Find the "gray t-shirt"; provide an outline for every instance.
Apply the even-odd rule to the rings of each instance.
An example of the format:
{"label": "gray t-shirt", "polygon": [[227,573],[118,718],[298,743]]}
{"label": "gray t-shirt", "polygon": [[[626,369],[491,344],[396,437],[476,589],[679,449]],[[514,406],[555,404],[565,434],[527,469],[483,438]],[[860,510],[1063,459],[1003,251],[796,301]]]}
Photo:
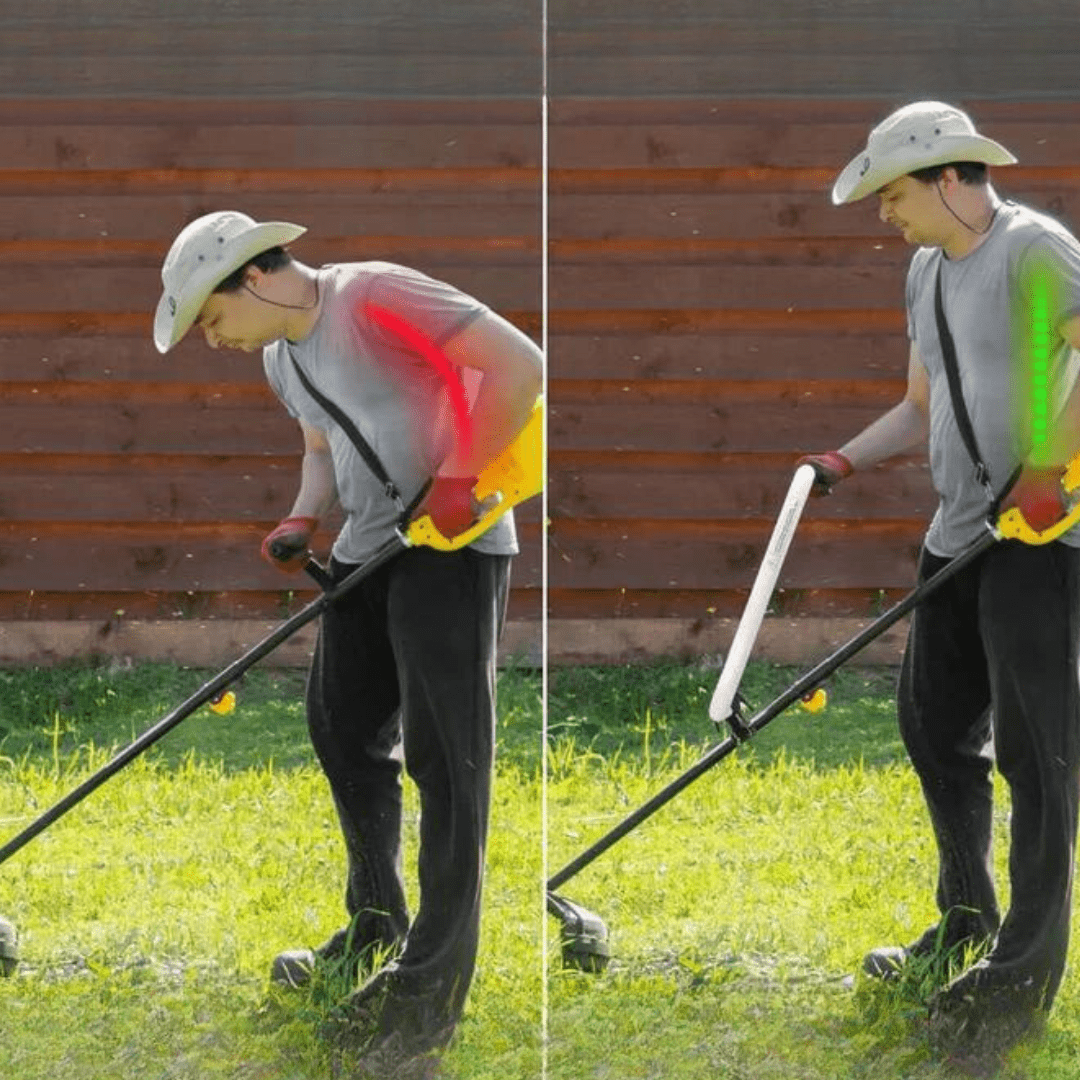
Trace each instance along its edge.
{"label": "gray t-shirt", "polygon": [[[943,361],[934,310],[935,279],[941,267],[944,313],[955,344],[964,398],[978,445],[995,493],[1001,491],[1020,462],[1027,460],[1040,428],[1033,420],[1044,405],[1051,425],[1076,380],[1077,356],[1060,334],[1061,323],[1080,312],[1080,244],[1062,225],[1047,216],[1013,203],[1002,204],[984,242],[970,254],[955,261],[945,258],[940,248],[921,248],[912,258],[907,280],[906,300],[909,334],[929,375],[930,391],[929,455],[932,479],[941,501],[926,536],[926,548],[939,557],[955,557],[984,533],[990,506],[956,422]],[[1080,547],[1080,526],[1061,537],[1065,543]]]}
{"label": "gray t-shirt", "polygon": [[[395,314],[441,347],[488,309],[482,303],[452,287],[411,269],[383,262],[328,265],[318,272],[323,308],[312,332],[300,343],[279,340],[264,348],[264,368],[271,387],[293,417],[324,432],[330,443],[339,501],[347,517],[332,549],[335,558],[347,563],[362,562],[393,534],[400,512],[342,428],[306,390],[293,367],[294,358],[314,387],[348,416],[368,442],[407,504],[434,473],[454,445],[453,410],[442,374],[387,333],[366,314],[370,304]],[[514,554],[518,551],[512,511],[504,515],[470,546],[490,554]],[[461,368],[458,373],[469,400],[475,397],[483,373]]]}

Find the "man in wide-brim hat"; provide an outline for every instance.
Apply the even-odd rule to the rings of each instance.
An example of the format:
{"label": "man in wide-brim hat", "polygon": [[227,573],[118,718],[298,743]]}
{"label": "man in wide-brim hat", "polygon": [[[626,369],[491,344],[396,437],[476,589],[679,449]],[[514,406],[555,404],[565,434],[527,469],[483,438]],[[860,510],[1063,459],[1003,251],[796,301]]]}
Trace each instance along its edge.
{"label": "man in wide-brim hat", "polygon": [[[175,239],[162,267],[163,290],[154,321],[154,344],[166,354],[195,326],[210,346],[260,353],[268,383],[300,426],[304,452],[293,506],[263,542],[262,553],[277,568],[294,572],[306,565],[312,534],[336,505],[345,517],[332,549],[329,574],[339,583],[385,548],[418,505],[446,539],[481,531],[468,545],[448,552],[418,543],[393,556],[328,605],[323,614],[308,683],[307,710],[311,738],[331,789],[347,853],[345,900],[350,921],[319,947],[283,951],[272,964],[273,980],[292,987],[310,981],[321,964],[348,971],[363,982],[340,1007],[334,1032],[345,1049],[361,1051],[368,1066],[385,1072],[445,1047],[461,1017],[476,963],[494,748],[496,647],[507,605],[511,556],[518,550],[511,513],[483,529],[474,492],[478,476],[512,443],[531,417],[543,381],[541,352],[525,334],[471,295],[410,268],[373,260],[311,267],[295,259],[288,248],[306,229],[284,221],[259,222],[237,211],[217,211],[189,223]],[[419,792],[418,909],[410,921],[401,866],[402,762]]]}
{"label": "man in wide-brim hat", "polygon": [[[942,985],[931,1002],[930,1035],[937,1050],[962,1061],[998,1056],[1049,1009],[1063,976],[1067,951],[1080,776],[1080,535],[1075,528],[1047,545],[998,542],[922,603],[913,614],[898,690],[899,728],[923,789],[938,845],[938,923],[907,947],[875,948],[863,961],[868,977],[897,978],[916,958],[933,964]],[[1044,531],[1066,515],[1060,482],[1065,464],[1080,450],[1074,346],[1080,346],[1080,244],[1060,223],[1027,207],[999,199],[988,180],[988,167],[1014,164],[1013,153],[979,132],[965,112],[941,102],[921,101],[901,108],[881,122],[835,182],[831,198],[837,206],[876,195],[882,219],[918,248],[910,263],[905,294],[910,348],[905,399],[838,450],[811,456],[822,495],[845,477],[928,441],[931,474],[940,502],[925,537],[918,574],[921,583],[978,540],[997,513],[1015,505],[1034,530]],[[992,751],[1011,792],[1010,907],[1002,919],[992,876]]]}

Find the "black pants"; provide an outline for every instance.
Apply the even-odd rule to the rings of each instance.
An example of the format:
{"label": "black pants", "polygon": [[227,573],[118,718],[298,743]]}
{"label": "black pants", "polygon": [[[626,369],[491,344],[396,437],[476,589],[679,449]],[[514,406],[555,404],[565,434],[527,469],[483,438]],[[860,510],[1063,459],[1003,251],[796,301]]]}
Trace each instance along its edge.
{"label": "black pants", "polygon": [[[496,648],[506,609],[510,557],[479,554],[468,549],[447,554],[418,546],[408,550],[356,586],[324,613],[308,682],[308,719],[312,742],[331,786],[348,854],[347,909],[356,921],[356,944],[404,942],[394,983],[427,1002],[422,1011],[429,1023],[452,1027],[460,1014],[474,969],[479,929],[481,891],[494,748]],[[419,792],[419,909],[410,927],[401,874],[401,756]],[[334,579],[342,579],[353,567],[333,563]]]}
{"label": "black pants", "polygon": [[[902,669],[898,699],[901,732],[924,791],[939,848],[938,906],[971,933],[999,931],[989,962],[1006,984],[1032,979],[1045,989],[1047,1007],[1060,985],[1067,952],[1080,777],[1080,694],[1077,665],[1080,640],[1080,552],[1059,543],[1033,547],[1010,541],[999,543],[933,594],[914,613]],[[1004,921],[1000,922],[991,869],[992,798],[990,744],[999,769],[1009,785],[1012,799],[1010,859],[1011,903]],[[920,582],[948,562],[923,551]]]}

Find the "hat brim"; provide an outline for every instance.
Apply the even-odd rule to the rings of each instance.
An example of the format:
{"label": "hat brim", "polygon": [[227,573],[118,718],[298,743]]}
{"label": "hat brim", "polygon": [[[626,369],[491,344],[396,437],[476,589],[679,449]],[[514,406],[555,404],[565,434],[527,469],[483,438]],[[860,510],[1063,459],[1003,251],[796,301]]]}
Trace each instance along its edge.
{"label": "hat brim", "polygon": [[936,143],[933,152],[925,151],[921,154],[903,148],[903,152],[874,156],[866,149],[849,162],[837,179],[832,190],[832,203],[836,206],[855,202],[875,192],[900,177],[922,168],[964,161],[980,162],[995,166],[1003,166],[1017,163],[1017,158],[1001,144],[980,135],[942,136]]}
{"label": "hat brim", "polygon": [[178,301],[164,291],[157,306],[154,322],[154,343],[159,352],[164,354],[182,339],[192,325],[215,288],[228,276],[255,256],[269,249],[290,243],[307,231],[304,227],[285,222],[268,222],[257,224],[229,243],[222,255],[222,259],[202,273],[191,275]]}

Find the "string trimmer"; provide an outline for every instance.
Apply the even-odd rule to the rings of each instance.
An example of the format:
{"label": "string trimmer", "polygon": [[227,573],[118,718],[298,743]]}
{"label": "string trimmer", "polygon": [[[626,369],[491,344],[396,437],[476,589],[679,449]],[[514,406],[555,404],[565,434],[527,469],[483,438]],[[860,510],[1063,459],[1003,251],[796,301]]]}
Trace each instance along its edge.
{"label": "string trimmer", "polygon": [[[583,910],[555,892],[704,774],[793,705],[808,698],[835,671],[918,606],[926,598],[1000,540],[1011,539],[1036,546],[1054,541],[1080,521],[1080,454],[1069,464],[1060,482],[1070,507],[1066,517],[1042,532],[1030,528],[1018,508],[1010,508],[995,521],[987,521],[987,531],[965,551],[791,685],[772,702],[747,719],[736,687],[765,608],[756,585],[744,613],[750,629],[742,637],[738,654],[730,651],[731,673],[726,662],[710,706],[710,716],[728,725],[731,734],[710,749],[693,765],[547,880],[548,911],[562,919],[562,910]],[[782,559],[806,496],[801,490],[806,481],[798,470],[770,543],[768,563],[759,571],[759,581],[767,581],[770,593],[780,568],[774,557]],[[590,963],[578,963],[564,951],[564,963],[587,970],[602,970],[610,953],[607,930],[599,916],[589,911],[589,934],[603,944]],[[743,619],[735,638],[739,640]]]}
{"label": "string trimmer", "polygon": [[[0,848],[0,865],[202,706],[218,700],[236,679],[303,627],[318,617],[325,608],[406,548],[423,545],[446,551],[456,550],[472,542],[511,507],[541,492],[543,480],[542,399],[538,399],[528,423],[512,445],[479,474],[474,492],[483,509],[477,522],[466,532],[449,539],[440,534],[426,514],[410,522],[408,509],[393,536],[336,585],[319,563],[309,556],[306,568],[323,588],[321,594],[210,680]],[[0,975],[11,975],[18,963],[18,939],[14,924],[0,917]]]}

